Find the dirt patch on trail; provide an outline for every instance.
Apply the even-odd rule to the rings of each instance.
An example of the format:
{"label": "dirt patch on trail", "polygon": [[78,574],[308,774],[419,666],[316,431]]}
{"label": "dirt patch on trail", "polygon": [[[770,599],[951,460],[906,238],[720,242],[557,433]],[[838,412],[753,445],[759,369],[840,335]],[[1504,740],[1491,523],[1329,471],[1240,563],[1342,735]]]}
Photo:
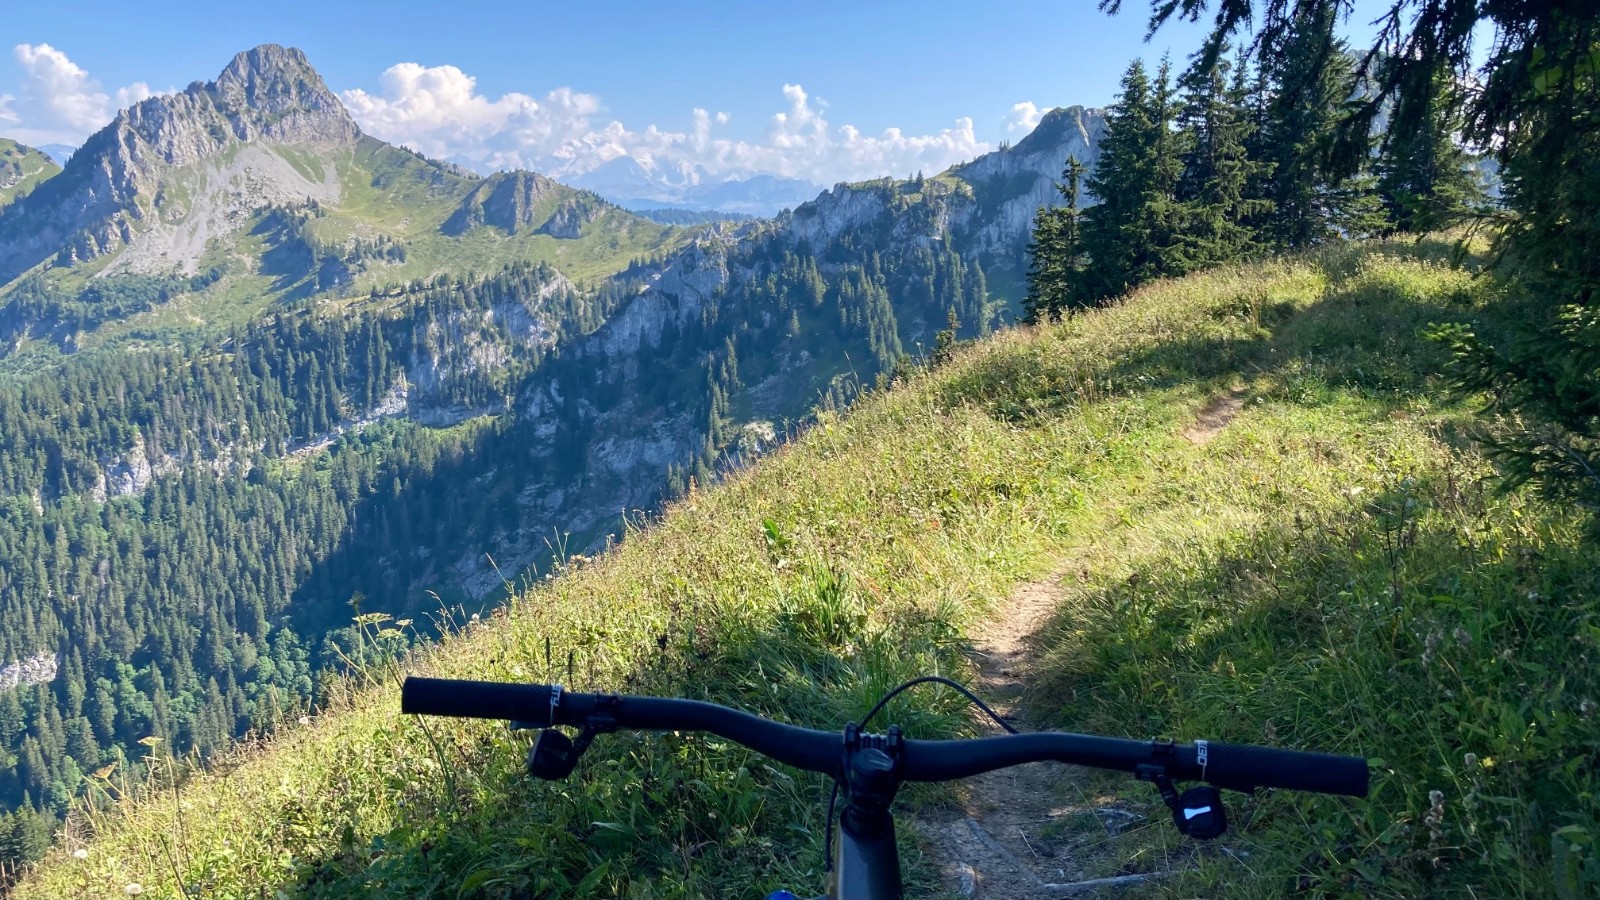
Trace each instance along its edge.
{"label": "dirt patch on trail", "polygon": [[1241,388],[1214,397],[1199,413],[1194,423],[1184,429],[1182,437],[1197,445],[1205,445],[1231,422],[1243,408],[1248,392]]}
{"label": "dirt patch on trail", "polygon": [[[915,821],[927,849],[938,865],[946,888],[962,896],[999,900],[1069,897],[1113,897],[1148,876],[1120,871],[1111,857],[1119,851],[1118,834],[1145,824],[1142,812],[1132,812],[1088,789],[1080,772],[1057,764],[1035,763],[971,778],[962,783],[960,800],[954,808],[930,810]],[[970,651],[978,667],[976,692],[1021,732],[1034,730],[1024,704],[1037,637],[1065,596],[1061,579],[1078,577],[1075,569],[1064,569],[1048,578],[1017,587],[999,616],[983,633]]]}

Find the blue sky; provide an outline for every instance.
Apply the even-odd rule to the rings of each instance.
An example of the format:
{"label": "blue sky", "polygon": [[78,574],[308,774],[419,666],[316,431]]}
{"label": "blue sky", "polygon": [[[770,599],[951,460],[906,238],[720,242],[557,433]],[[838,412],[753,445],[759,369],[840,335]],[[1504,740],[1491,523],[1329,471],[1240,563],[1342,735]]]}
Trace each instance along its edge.
{"label": "blue sky", "polygon": [[[1108,17],[1084,0],[996,2],[821,0],[800,4],[696,0],[563,3],[421,2],[123,3],[11,4],[0,44],[0,133],[35,143],[76,143],[140,97],[214,77],[234,53],[266,41],[301,47],[369,133],[486,168],[522,165],[573,175],[624,153],[653,167],[699,168],[724,178],[768,171],[822,182],[942,167],[1024,134],[1040,110],[1063,104],[1104,105],[1113,99],[1119,75],[1133,56],[1184,58],[1198,46],[1203,26],[1174,23],[1144,43],[1146,6],[1134,0],[1120,16]],[[1387,0],[1360,0],[1347,29],[1359,41],[1371,35],[1366,22],[1387,7]]]}

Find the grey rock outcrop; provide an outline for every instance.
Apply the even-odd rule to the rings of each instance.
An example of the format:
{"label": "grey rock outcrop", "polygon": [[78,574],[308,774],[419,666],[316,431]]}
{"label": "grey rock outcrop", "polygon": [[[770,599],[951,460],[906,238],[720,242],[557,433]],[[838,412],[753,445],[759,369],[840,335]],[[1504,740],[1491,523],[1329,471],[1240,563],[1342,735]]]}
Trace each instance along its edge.
{"label": "grey rock outcrop", "polygon": [[[1030,134],[1010,148],[985,155],[954,171],[958,176],[969,183],[993,210],[974,222],[969,238],[974,250],[985,256],[1005,255],[1026,244],[1036,211],[1042,206],[1063,206],[1063,201],[1055,186],[1070,155],[1091,171],[1097,163],[1106,126],[1105,110],[1075,106],[1050,110]],[[1083,187],[1078,206],[1092,205],[1097,200]]]}
{"label": "grey rock outcrop", "polygon": [[54,654],[42,651],[25,659],[8,663],[0,667],[0,691],[26,685],[43,684],[54,680],[59,670],[59,657]]}
{"label": "grey rock outcrop", "polygon": [[[358,127],[299,50],[270,44],[237,55],[213,83],[194,83],[181,93],[150,98],[120,112],[112,123],[91,137],[74,155],[64,170],[24,200],[0,209],[0,284],[54,256],[69,264],[118,250],[155,224],[186,219],[194,208],[215,199],[205,193],[226,184],[247,195],[242,202],[211,202],[210,207],[227,209],[230,219],[263,203],[298,197],[325,199],[328,191],[293,183],[308,181],[286,163],[280,166],[241,154],[241,148],[266,145],[322,148],[353,145],[360,137]],[[240,169],[223,183],[213,179],[163,192],[173,171],[204,164]]]}
{"label": "grey rock outcrop", "polygon": [[584,225],[601,216],[610,205],[595,195],[574,190],[536,173],[524,171],[499,172],[482,179],[464,199],[442,228],[446,234],[459,235],[477,227],[490,226],[509,234],[527,233],[546,234],[559,238],[578,238]]}
{"label": "grey rock outcrop", "polygon": [[[894,215],[897,239],[935,241],[953,233],[962,248],[988,265],[1018,267],[1038,208],[1063,203],[1054,185],[1070,155],[1092,170],[1098,158],[1105,127],[1104,110],[1075,107],[1055,109],[1045,115],[1034,131],[1015,145],[985,155],[948,171],[947,176],[918,183],[885,179],[853,185],[841,184],[796,209],[784,223],[794,243],[820,247],[849,231],[859,229],[887,215]],[[899,215],[914,208],[901,198],[916,197],[916,214]],[[1084,194],[1079,205],[1095,202],[1092,196]]]}

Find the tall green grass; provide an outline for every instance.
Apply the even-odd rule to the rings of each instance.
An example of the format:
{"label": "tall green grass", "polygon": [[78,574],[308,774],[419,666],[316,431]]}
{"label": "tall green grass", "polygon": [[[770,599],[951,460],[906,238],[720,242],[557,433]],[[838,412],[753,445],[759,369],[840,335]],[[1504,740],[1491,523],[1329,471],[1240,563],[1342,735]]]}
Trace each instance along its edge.
{"label": "tall green grass", "polygon": [[[1544,896],[1593,892],[1595,752],[1600,740],[1594,553],[1572,513],[1488,489],[1490,474],[1463,435],[1477,420],[1437,384],[1438,352],[1418,335],[1430,321],[1494,320],[1485,285],[1444,264],[1436,246],[1373,245],[1155,284],[1115,308],[1042,328],[1002,334],[814,429],[752,470],[688,497],[599,559],[570,561],[556,577],[519,594],[502,618],[461,623],[444,643],[405,662],[405,671],[705,697],[817,727],[839,727],[899,680],[919,674],[968,675],[965,644],[1017,582],[1070,563],[1066,601],[1041,639],[1034,714],[1057,726],[1137,736],[1205,737],[1368,754],[1379,759],[1370,802],[1272,794],[1234,804],[1236,830],[1218,847],[1195,848],[1166,835],[1128,844],[1126,867],[1177,871],[1150,890],[1178,895]],[[720,741],[687,735],[603,736],[568,783],[539,784],[520,773],[528,738],[488,724],[399,717],[395,669],[358,684],[328,710],[210,771],[75,818],[63,846],[17,890],[22,897],[104,897],[137,883],[148,896],[756,897],[776,887],[820,888],[823,784]],[[966,710],[947,695],[927,692],[889,710],[917,736],[961,733]],[[1203,447],[1180,436],[1208,398],[1236,389],[1249,399],[1236,421]],[[1149,786],[1108,777],[1101,789],[1149,806]],[[373,640],[390,641],[404,624],[372,619]],[[938,790],[911,793],[911,804],[942,802]]]}

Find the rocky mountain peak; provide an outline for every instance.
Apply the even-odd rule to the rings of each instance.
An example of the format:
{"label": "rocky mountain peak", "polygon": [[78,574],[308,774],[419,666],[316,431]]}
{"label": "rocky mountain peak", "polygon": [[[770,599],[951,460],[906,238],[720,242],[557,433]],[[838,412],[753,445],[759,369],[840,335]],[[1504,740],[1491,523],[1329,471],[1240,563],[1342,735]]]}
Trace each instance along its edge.
{"label": "rocky mountain peak", "polygon": [[[190,222],[191,244],[203,248],[208,237],[266,204],[335,199],[338,186],[311,182],[271,152],[272,147],[293,146],[318,150],[353,146],[362,136],[354,121],[299,49],[267,44],[238,54],[213,82],[196,82],[180,93],[149,98],[121,112],[76,152],[63,171],[22,203],[10,204],[0,218],[0,284],[59,253],[74,263],[125,247],[150,228],[149,209],[160,210],[162,222]],[[192,199],[185,208],[167,209],[162,188],[177,174],[186,182],[182,192]],[[195,252],[172,257],[172,263],[187,264]],[[195,218],[201,210],[208,223]]]}
{"label": "rocky mountain peak", "polygon": [[[1033,130],[1014,146],[1013,152],[1024,155],[1042,152],[1054,153],[1062,149],[1084,149],[1097,144],[1105,126],[1105,111],[1101,109],[1073,106],[1054,108],[1043,115]],[[1087,164],[1089,160],[1079,159]]]}
{"label": "rocky mountain peak", "polygon": [[[896,227],[909,236],[910,229],[928,226],[917,238],[926,242],[942,239],[946,230],[958,236],[963,247],[989,266],[1021,270],[1021,248],[1026,246],[1038,208],[1060,205],[1063,201],[1055,186],[1068,156],[1076,158],[1091,172],[1098,160],[1106,126],[1104,110],[1077,106],[1054,109],[1044,115],[1034,130],[1015,145],[1002,148],[955,167],[926,182],[897,182],[892,179],[840,185],[796,209],[785,223],[794,240],[821,247],[843,233],[895,214],[915,197],[926,209],[920,225],[903,216]],[[1087,190],[1080,192],[1079,205],[1089,205],[1096,200]]]}
{"label": "rocky mountain peak", "polygon": [[268,44],[237,54],[213,83],[193,83],[181,94],[150,98],[120,113],[110,126],[90,139],[85,148],[125,149],[134,164],[157,162],[177,166],[218,155],[235,142],[265,141],[286,144],[343,145],[357,140],[360,130],[300,50]]}
{"label": "rocky mountain peak", "polygon": [[511,235],[526,232],[548,234],[560,238],[577,238],[585,224],[601,216],[610,205],[596,195],[564,186],[540,174],[520,170],[496,173],[481,180],[465,198],[443,227],[445,234],[459,235],[479,226],[489,225]]}
{"label": "rocky mountain peak", "polygon": [[[300,142],[307,139],[339,143],[353,141],[359,132],[341,103],[310,64],[302,51],[273,44],[266,44],[238,54],[208,88],[214,94],[218,107],[239,113],[239,121],[245,132],[236,135],[243,141],[259,137],[286,142]],[[259,134],[251,134],[251,125],[259,129]]]}

